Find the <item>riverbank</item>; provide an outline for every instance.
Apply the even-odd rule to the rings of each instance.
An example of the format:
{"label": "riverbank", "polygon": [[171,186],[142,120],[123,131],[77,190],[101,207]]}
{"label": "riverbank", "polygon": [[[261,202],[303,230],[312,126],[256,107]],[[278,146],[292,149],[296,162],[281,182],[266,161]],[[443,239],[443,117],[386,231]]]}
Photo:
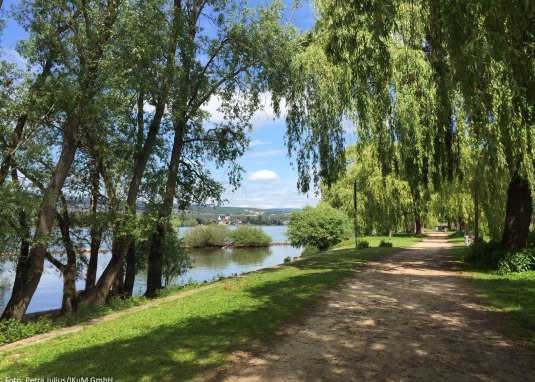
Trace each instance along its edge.
{"label": "riverbank", "polygon": [[[236,351],[275,339],[283,326],[296,321],[325,298],[325,291],[335,288],[361,264],[368,260],[395,253],[399,249],[391,248],[371,248],[363,251],[339,250],[280,266],[225,280],[206,290],[172,301],[165,302],[153,307],[85,328],[74,334],[65,334],[42,343],[4,352],[0,361],[0,376],[73,375],[103,375],[112,376],[117,380],[188,380],[228,362],[228,357]],[[111,354],[114,362],[107,362]]]}

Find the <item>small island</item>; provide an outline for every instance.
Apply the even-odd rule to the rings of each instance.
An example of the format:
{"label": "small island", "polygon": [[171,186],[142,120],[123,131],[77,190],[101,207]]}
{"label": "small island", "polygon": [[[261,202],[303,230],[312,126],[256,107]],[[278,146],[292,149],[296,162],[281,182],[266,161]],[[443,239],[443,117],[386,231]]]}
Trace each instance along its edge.
{"label": "small island", "polygon": [[212,224],[210,225],[199,225],[194,227],[185,234],[184,243],[186,247],[195,248],[206,248],[211,247],[215,248],[232,247],[268,247],[272,242],[272,238],[261,229],[256,227],[246,226],[239,226],[235,229],[231,230],[225,225]]}

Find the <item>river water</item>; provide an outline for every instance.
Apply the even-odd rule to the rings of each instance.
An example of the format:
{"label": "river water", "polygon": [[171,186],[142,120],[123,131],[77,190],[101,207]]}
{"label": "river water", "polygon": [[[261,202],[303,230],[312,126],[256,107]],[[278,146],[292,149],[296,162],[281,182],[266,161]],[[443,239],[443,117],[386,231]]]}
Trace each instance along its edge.
{"label": "river water", "polygon": [[[198,282],[209,281],[220,276],[228,276],[260,269],[283,263],[286,256],[295,257],[300,255],[301,250],[287,245],[282,245],[265,248],[208,249],[190,249],[190,255],[194,262],[193,267],[184,275],[177,278],[173,284],[184,284],[190,281]],[[29,313],[60,308],[63,283],[61,275],[54,266],[45,261],[45,269],[40,282],[27,311]],[[15,274],[15,263],[11,261],[0,262],[0,312],[2,312],[10,297]],[[285,226],[262,226],[263,230],[272,237],[272,242],[282,242],[287,241]],[[146,283],[146,274],[141,273],[136,276],[134,287],[134,294],[144,294]],[[103,252],[99,255],[98,276],[103,272],[111,256],[110,252]],[[77,289],[83,289],[85,281],[80,278],[77,282]],[[179,228],[179,235],[183,235],[189,228]]]}

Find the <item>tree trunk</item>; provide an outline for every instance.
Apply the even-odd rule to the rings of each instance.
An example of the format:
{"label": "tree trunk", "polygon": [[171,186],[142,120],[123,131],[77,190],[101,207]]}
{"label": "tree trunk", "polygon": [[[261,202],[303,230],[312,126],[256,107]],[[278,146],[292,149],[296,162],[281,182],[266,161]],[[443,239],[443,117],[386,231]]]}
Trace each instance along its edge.
{"label": "tree trunk", "polygon": [[115,296],[124,296],[124,266],[121,266],[112,285],[112,286],[108,299]]}
{"label": "tree trunk", "polygon": [[63,314],[71,313],[74,308],[76,296],[76,287],[75,283],[76,277],[76,253],[70,235],[70,226],[71,226],[67,203],[63,193],[60,197],[62,202],[62,213],[58,215],[59,228],[60,228],[63,244],[67,254],[67,264],[62,270],[64,282],[61,312]]}
{"label": "tree trunk", "polygon": [[86,291],[95,286],[99,252],[102,239],[102,228],[97,219],[98,207],[99,177],[99,162],[97,159],[91,175],[91,187],[90,204],[91,220],[90,235],[91,239],[90,246],[90,256],[87,268],[86,275],[85,289]]}
{"label": "tree trunk", "polygon": [[474,221],[474,241],[479,241],[479,235],[480,237],[479,230],[479,217],[480,213],[479,204],[479,199],[477,195],[477,193],[474,198],[474,214],[475,212]]}
{"label": "tree trunk", "polygon": [[507,198],[505,223],[501,245],[501,250],[515,250],[524,248],[527,246],[529,231],[533,210],[531,192],[528,180],[516,173],[515,173],[508,187]]}
{"label": "tree trunk", "polygon": [[136,271],[136,243],[134,239],[130,243],[126,256],[126,266],[124,286],[123,292],[125,296],[133,296],[133,290],[134,286]]}
{"label": "tree trunk", "polygon": [[180,121],[176,126],[169,168],[165,194],[156,229],[152,236],[149,254],[149,259],[147,277],[147,289],[145,295],[150,298],[155,297],[158,290],[162,289],[162,277],[163,253],[173,205],[176,189],[178,171],[182,154],[184,136],[186,129],[186,121]]}
{"label": "tree trunk", "polygon": [[422,228],[421,215],[419,211],[415,211],[415,234],[417,235],[421,235],[422,233]]}
{"label": "tree trunk", "polygon": [[48,238],[54,222],[55,206],[64,183],[74,159],[78,144],[77,132],[78,122],[75,118],[66,122],[64,133],[64,141],[60,157],[53,171],[48,185],[44,193],[42,203],[37,215],[37,222],[34,236],[33,245],[27,257],[21,257],[17,265],[17,272],[11,297],[0,319],[4,320],[13,318],[18,319],[22,318],[39,283],[43,271],[45,255],[48,247]]}
{"label": "tree trunk", "polygon": [[448,215],[447,220],[447,225],[448,231],[452,231],[452,222],[450,217]]}
{"label": "tree trunk", "polygon": [[166,224],[164,222],[158,223],[156,229],[151,238],[147,276],[147,288],[145,294],[146,297],[152,298],[156,297],[158,290],[162,289],[162,272],[163,258],[164,242],[166,238],[167,232]]}
{"label": "tree trunk", "polygon": [[[123,292],[125,296],[132,296],[135,281],[136,269],[137,265],[136,264],[136,242],[134,238],[132,238],[126,254],[126,261],[125,278]],[[144,110],[145,96],[142,86],[138,94],[137,106],[137,115],[136,122],[137,126],[136,143],[136,153],[141,153],[143,148],[144,138]]]}
{"label": "tree trunk", "polygon": [[464,220],[464,218],[460,217],[459,216],[458,222],[459,230],[465,230],[466,228],[466,224]]}

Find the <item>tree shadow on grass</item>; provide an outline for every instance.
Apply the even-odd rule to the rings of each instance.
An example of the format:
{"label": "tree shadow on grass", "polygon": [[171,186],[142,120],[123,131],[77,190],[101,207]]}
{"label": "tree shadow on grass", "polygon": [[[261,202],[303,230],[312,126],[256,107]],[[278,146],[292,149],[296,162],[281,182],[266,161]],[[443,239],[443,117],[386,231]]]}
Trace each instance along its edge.
{"label": "tree shadow on grass", "polygon": [[[115,381],[146,380],[171,381],[192,379],[209,369],[225,364],[229,353],[246,348],[255,342],[272,340],[284,324],[289,323],[319,301],[326,290],[333,288],[365,258],[371,258],[383,255],[386,251],[369,251],[363,255],[356,256],[351,250],[333,254],[315,257],[286,265],[289,275],[258,283],[252,282],[242,288],[225,290],[224,285],[213,288],[218,290],[190,296],[197,300],[199,310],[207,309],[208,302],[203,300],[205,295],[223,307],[205,313],[196,311],[180,319],[168,317],[170,309],[182,309],[180,300],[150,309],[153,315],[158,313],[158,309],[166,309],[162,322],[149,329],[145,327],[142,334],[129,336],[127,331],[134,330],[127,322],[135,320],[134,315],[124,316],[124,326],[118,326],[117,331],[125,332],[116,339],[99,338],[99,329],[106,325],[116,325],[118,321],[114,320],[59,339],[6,354],[10,365],[0,368],[0,375],[15,377],[60,377],[65,376],[88,377],[113,377]],[[255,277],[269,277],[269,273],[281,271],[278,269],[270,269],[256,273]],[[304,272],[296,275],[291,268],[296,268]],[[326,256],[336,256],[336,261]],[[227,281],[237,283],[240,279]]]}

